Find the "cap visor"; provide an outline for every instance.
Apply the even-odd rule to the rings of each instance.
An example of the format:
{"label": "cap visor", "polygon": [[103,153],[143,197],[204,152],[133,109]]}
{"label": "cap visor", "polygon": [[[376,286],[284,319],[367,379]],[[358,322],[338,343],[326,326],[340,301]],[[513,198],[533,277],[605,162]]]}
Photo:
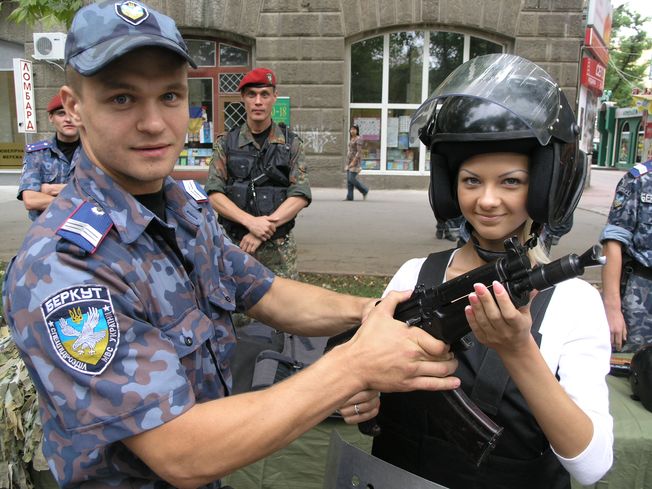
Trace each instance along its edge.
{"label": "cap visor", "polygon": [[166,38],[160,36],[148,34],[143,34],[139,35],[130,35],[105,41],[70,58],[68,62],[77,72],[84,76],[92,76],[117,59],[134,50],[143,47],[159,47],[167,49],[177,54],[186,60],[194,68],[198,67],[191,56],[176,43]]}

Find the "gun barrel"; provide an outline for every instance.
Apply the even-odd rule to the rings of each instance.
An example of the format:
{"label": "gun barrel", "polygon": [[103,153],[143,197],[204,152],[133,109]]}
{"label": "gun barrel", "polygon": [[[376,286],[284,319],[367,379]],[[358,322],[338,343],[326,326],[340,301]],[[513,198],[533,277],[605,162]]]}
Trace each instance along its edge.
{"label": "gun barrel", "polygon": [[604,264],[601,255],[601,246],[595,245],[580,256],[573,253],[565,256],[548,264],[536,267],[528,273],[527,279],[518,281],[514,288],[517,291],[543,290],[563,281],[582,275],[586,267]]}

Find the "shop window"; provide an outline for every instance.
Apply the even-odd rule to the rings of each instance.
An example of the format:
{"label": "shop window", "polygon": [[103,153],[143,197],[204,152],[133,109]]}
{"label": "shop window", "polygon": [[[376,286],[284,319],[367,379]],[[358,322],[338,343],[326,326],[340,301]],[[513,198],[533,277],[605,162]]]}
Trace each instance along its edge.
{"label": "shop window", "polygon": [[410,109],[389,109],[387,121],[387,156],[386,169],[389,171],[418,171],[420,142],[417,142],[410,144],[409,139],[409,131],[410,121],[413,114],[414,110]]}
{"label": "shop window", "polygon": [[189,51],[199,68],[189,70],[189,103],[190,117],[185,147],[177,163],[177,170],[206,170],[211,162],[213,144],[216,136],[245,122],[244,108],[241,101],[238,86],[244,75],[250,68],[250,49],[211,39],[186,39]]}
{"label": "shop window", "polygon": [[457,67],[472,57],[503,51],[503,46],[487,40],[461,33],[441,31],[401,31],[374,37],[353,43],[350,48],[350,123],[359,125],[363,143],[362,171],[396,175],[428,174],[430,165],[429,155],[420,142],[410,144],[408,136],[410,119],[414,112],[436,87]]}
{"label": "shop window", "polygon": [[471,35],[470,42],[470,59],[481,55],[502,53],[503,47],[499,44],[494,43],[485,39],[478,38]]}
{"label": "shop window", "polygon": [[389,45],[389,103],[419,103],[421,99],[421,90],[423,74],[423,32],[401,32],[390,34]]}
{"label": "shop window", "polygon": [[430,93],[457,67],[463,63],[464,41],[464,35],[458,33],[448,32],[430,32],[429,50],[428,93]]}
{"label": "shop window", "polygon": [[214,41],[201,40],[190,39],[187,42],[189,52],[198,67],[212,67],[216,66],[216,49]]}
{"label": "shop window", "polygon": [[359,42],[352,45],[351,50],[351,102],[372,102],[380,103],[382,91],[383,45],[383,37],[381,36]]}
{"label": "shop window", "polygon": [[249,66],[249,54],[246,50],[233,46],[226,44],[220,44],[220,66]]}
{"label": "shop window", "polygon": [[362,149],[361,166],[362,170],[380,170],[380,163],[381,159],[380,155],[381,147],[381,111],[374,109],[355,109],[351,111],[352,125],[357,125],[360,130],[360,136],[363,142]]}
{"label": "shop window", "polygon": [[620,138],[620,143],[618,153],[618,162],[624,165],[628,164],[629,155],[630,149],[631,137],[630,130],[630,126],[629,122],[625,122],[622,127],[622,130]]}

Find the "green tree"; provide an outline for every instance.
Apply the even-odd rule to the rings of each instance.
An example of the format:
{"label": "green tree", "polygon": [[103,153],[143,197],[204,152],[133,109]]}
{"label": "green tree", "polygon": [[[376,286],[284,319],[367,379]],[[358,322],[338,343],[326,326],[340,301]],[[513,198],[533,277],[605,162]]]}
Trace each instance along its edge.
{"label": "green tree", "polygon": [[606,75],[605,88],[612,91],[611,100],[621,107],[627,107],[633,105],[631,93],[633,87],[642,87],[644,78],[649,67],[638,63],[643,51],[652,48],[652,40],[646,29],[646,24],[651,18],[641,16],[641,14],[632,12],[624,4],[614,9],[612,21],[612,35],[610,49],[610,57]]}
{"label": "green tree", "polygon": [[15,24],[25,23],[32,25],[38,22],[42,22],[44,26],[65,25],[68,29],[75,14],[81,7],[90,2],[82,0],[27,0],[5,1],[0,1],[0,9],[11,9],[8,20],[17,23]]}

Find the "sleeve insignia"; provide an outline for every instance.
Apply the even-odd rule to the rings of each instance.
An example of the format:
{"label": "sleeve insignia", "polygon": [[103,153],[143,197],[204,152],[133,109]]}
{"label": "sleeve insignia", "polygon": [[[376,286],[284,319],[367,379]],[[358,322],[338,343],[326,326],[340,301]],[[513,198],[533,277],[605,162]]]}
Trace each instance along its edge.
{"label": "sleeve insignia", "polygon": [[47,298],[40,306],[52,345],[57,355],[66,366],[78,372],[90,375],[98,375],[102,373],[114,357],[118,348],[120,332],[108,288],[100,285],[78,285],[60,291]]}
{"label": "sleeve insignia", "polygon": [[178,182],[181,188],[188,194],[197,202],[205,202],[209,199],[204,189],[193,180],[183,180]]}
{"label": "sleeve insignia", "polygon": [[623,206],[626,198],[626,196],[622,194],[617,194],[614,199],[612,206],[615,210]]}
{"label": "sleeve insignia", "polygon": [[58,230],[57,234],[80,247],[90,254],[94,253],[101,242],[110,230],[113,224],[111,220],[104,210],[89,201],[84,201],[64,222]]}

